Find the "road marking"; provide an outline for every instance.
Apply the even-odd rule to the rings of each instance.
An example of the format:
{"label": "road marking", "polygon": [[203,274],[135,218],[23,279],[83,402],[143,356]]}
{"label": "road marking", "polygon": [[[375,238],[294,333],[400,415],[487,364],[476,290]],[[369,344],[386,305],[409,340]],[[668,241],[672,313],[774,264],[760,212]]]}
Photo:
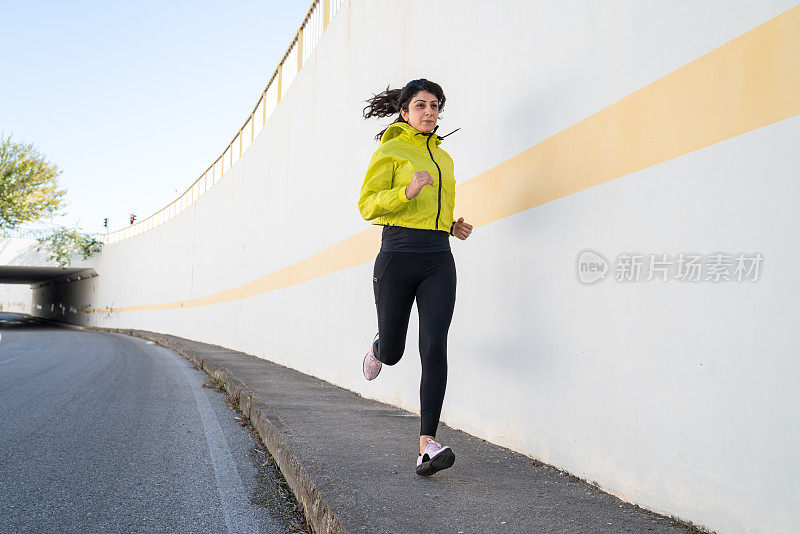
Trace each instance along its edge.
{"label": "road marking", "polygon": [[216,481],[217,489],[223,508],[228,534],[249,533],[258,533],[260,529],[251,512],[249,499],[248,499],[229,446],[217,417],[207,397],[206,392],[198,382],[192,368],[181,365],[183,373],[193,392],[203,425]]}

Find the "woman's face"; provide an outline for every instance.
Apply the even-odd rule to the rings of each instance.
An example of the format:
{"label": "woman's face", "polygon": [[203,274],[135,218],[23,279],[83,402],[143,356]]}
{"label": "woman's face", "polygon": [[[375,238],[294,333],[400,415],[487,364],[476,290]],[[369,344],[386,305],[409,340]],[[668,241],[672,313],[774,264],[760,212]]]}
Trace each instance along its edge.
{"label": "woman's face", "polygon": [[425,90],[421,90],[412,97],[409,103],[408,112],[401,110],[401,115],[405,121],[418,131],[427,133],[432,131],[436,125],[439,114],[439,101],[433,94]]}

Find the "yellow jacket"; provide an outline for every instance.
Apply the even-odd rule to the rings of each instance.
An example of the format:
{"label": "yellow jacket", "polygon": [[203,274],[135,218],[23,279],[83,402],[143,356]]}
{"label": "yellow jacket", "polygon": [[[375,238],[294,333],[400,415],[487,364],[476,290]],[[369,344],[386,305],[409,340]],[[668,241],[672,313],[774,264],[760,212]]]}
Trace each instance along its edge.
{"label": "yellow jacket", "polygon": [[[371,158],[362,187],[358,204],[359,210],[364,219],[371,220],[373,225],[391,225],[422,229],[450,231],[453,223],[453,212],[455,195],[454,160],[439,146],[443,138],[434,133],[420,133],[408,123],[397,122],[390,125],[383,134],[379,147]],[[424,186],[416,197],[410,200],[405,197],[405,189],[410,183],[414,172],[428,171],[434,181],[434,186]]]}

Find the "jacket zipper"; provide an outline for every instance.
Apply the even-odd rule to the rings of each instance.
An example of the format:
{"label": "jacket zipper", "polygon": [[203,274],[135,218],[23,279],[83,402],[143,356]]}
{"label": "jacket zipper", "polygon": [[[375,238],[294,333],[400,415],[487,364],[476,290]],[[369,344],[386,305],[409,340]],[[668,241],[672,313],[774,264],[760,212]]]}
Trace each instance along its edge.
{"label": "jacket zipper", "polygon": [[440,167],[433,157],[429,144],[430,139],[431,135],[427,136],[426,146],[432,160],[436,166],[438,173],[439,180],[438,189],[437,207],[436,226],[436,230],[438,230],[438,222],[440,214],[441,206],[441,185],[442,180]]}

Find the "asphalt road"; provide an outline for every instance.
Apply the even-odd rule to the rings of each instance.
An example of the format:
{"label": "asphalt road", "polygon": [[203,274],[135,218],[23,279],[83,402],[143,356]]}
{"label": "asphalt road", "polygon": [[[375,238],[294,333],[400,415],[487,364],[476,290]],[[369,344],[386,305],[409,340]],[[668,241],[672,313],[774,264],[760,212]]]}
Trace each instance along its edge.
{"label": "asphalt road", "polygon": [[0,533],[108,532],[177,533],[187,532],[274,533],[300,532],[291,526],[298,518],[289,499],[279,489],[270,465],[263,465],[269,456],[254,435],[239,425],[223,394],[202,386],[209,377],[173,351],[139,338],[45,326],[32,317],[0,312]]}

